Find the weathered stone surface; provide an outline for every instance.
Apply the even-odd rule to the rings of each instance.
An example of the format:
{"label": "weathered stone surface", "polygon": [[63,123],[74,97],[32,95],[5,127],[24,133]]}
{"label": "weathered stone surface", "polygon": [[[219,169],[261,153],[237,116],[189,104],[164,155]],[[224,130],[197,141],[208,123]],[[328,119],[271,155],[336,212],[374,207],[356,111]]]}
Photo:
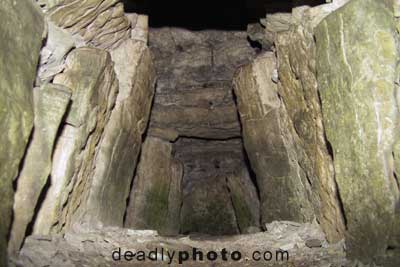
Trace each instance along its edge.
{"label": "weathered stone surface", "polygon": [[[292,1],[269,1],[266,6],[267,16],[260,21],[264,28],[264,36],[258,38],[258,41],[264,45],[262,46],[267,48],[273,44],[275,44],[276,37],[280,34],[291,30],[292,27],[296,27],[305,22],[313,28],[318,25],[321,20],[335,10],[346,4],[350,0],[345,0],[325,1],[330,3],[328,4],[322,4],[320,0],[294,0]],[[308,13],[305,18],[303,13]]]}
{"label": "weathered stone surface", "polygon": [[332,160],[325,137],[320,102],[318,94],[318,85],[316,75],[316,62],[315,43],[313,35],[313,28],[316,18],[320,18],[333,8],[332,4],[313,8],[304,8],[295,12],[295,16],[300,24],[292,27],[289,31],[277,34],[275,41],[278,61],[278,72],[279,76],[278,91],[287,111],[291,128],[295,130],[292,135],[297,137],[296,151],[299,164],[305,173],[312,190],[310,198],[315,213],[322,227],[330,241],[338,241],[344,237],[344,222],[340,207],[339,199],[335,182]]}
{"label": "weathered stone surface", "polygon": [[255,52],[246,40],[246,32],[204,31],[194,32],[182,29],[172,28],[150,29],[150,47],[155,57],[158,80],[154,107],[152,113],[149,134],[169,140],[173,140],[180,136],[185,136],[216,139],[222,139],[240,136],[240,126],[231,91],[231,82],[235,69],[242,64],[249,62],[255,57]]}
{"label": "weathered stone surface", "polygon": [[181,233],[199,233],[213,235],[229,235],[240,234],[231,197],[227,186],[225,177],[219,177],[216,173],[215,177],[211,177],[200,180],[202,181],[193,182],[193,186],[189,194],[185,194],[184,196],[181,214]]}
{"label": "weathered stone surface", "polygon": [[131,25],[132,29],[130,38],[135,40],[142,41],[146,43],[148,42],[149,36],[149,20],[148,16],[144,15],[140,15],[133,13],[132,14],[128,14],[135,18],[133,22],[131,19]]}
{"label": "weathered stone surface", "polygon": [[[190,232],[194,231],[212,234],[230,234],[249,231],[259,226],[259,202],[256,190],[247,172],[240,135],[240,125],[236,107],[232,93],[231,81],[236,68],[251,61],[257,52],[249,45],[246,32],[207,30],[198,32],[175,28],[150,29],[149,44],[154,55],[158,78],[156,93],[148,135],[175,142],[173,146],[175,158],[182,162],[184,169],[183,186],[183,208],[181,218],[181,232]],[[241,226],[239,230],[235,212],[241,213],[246,205],[246,214],[239,214]],[[228,177],[231,178],[229,184],[235,195],[228,191]],[[234,207],[232,197],[239,199]]]}
{"label": "weathered stone surface", "polygon": [[322,103],[324,121],[327,137],[332,146],[337,181],[346,216],[348,229],[347,244],[349,256],[367,262],[386,252],[394,220],[395,204],[398,198],[398,187],[393,176],[392,153],[397,131],[398,109],[395,98],[397,89],[394,82],[397,80],[398,40],[393,14],[385,6],[383,2],[370,0],[353,0],[323,20],[316,30],[317,44],[317,58],[318,80]]}
{"label": "weathered stone surface", "polygon": [[[130,229],[108,228],[87,233],[79,233],[50,236],[32,236],[28,238],[22,251],[17,261],[22,266],[66,266],[118,266],[151,267],[184,266],[193,267],[210,266],[214,265],[220,267],[269,267],[284,266],[301,267],[346,266],[356,266],[346,261],[342,243],[332,244],[327,244],[322,231],[316,224],[301,224],[290,222],[275,222],[269,225],[270,231],[256,234],[224,237],[195,236],[183,237],[163,237],[152,231],[134,231]],[[126,250],[144,251],[146,255],[157,248],[158,260],[154,261],[147,258],[143,261],[133,260],[128,262],[121,257],[121,261],[112,260],[111,253],[120,247],[123,254]],[[179,264],[177,255],[171,262],[166,254],[181,251],[193,252],[193,247],[204,253],[204,261],[193,261],[191,256],[183,264]],[[241,251],[242,259],[237,262],[232,260],[224,261],[221,256],[221,251],[224,247],[228,251],[227,258],[230,259],[230,252]],[[263,255],[257,255],[253,261],[254,251],[265,252],[266,248],[273,253],[271,261],[255,260]],[[311,239],[321,240],[323,246],[311,249],[305,246],[305,242]],[[206,260],[206,254],[210,251],[217,251],[218,259],[214,262]],[[280,260],[280,254],[275,253],[288,247],[289,259]],[[278,254],[278,261],[275,259]]]}
{"label": "weathered stone surface", "polygon": [[244,234],[258,232],[260,231],[260,207],[259,198],[257,194],[257,190],[251,179],[247,169],[243,167],[241,170],[228,176],[226,180],[230,195],[233,207],[234,207],[236,220],[240,233]]}
{"label": "weathered stone surface", "polygon": [[280,32],[288,31],[293,23],[293,21],[292,14],[288,12],[276,12],[269,14],[268,13],[265,20],[263,20],[263,24],[265,28],[265,32],[266,40],[271,43],[273,43],[275,39],[275,35]]}
{"label": "weathered stone surface", "polygon": [[[174,152],[175,158],[182,162],[184,167],[183,190],[183,202],[181,219],[182,223],[182,233],[193,232],[198,232],[212,234],[230,234],[239,233],[239,229],[243,234],[251,227],[259,228],[259,200],[255,186],[252,182],[246,166],[243,151],[242,143],[240,139],[235,139],[223,141],[211,141],[186,138],[179,138],[174,145]],[[215,215],[220,211],[222,212],[217,216]]]}
{"label": "weathered stone surface", "polygon": [[34,90],[34,128],[30,143],[28,147],[22,168],[18,177],[17,189],[14,199],[14,216],[9,244],[9,251],[12,253],[17,252],[20,248],[24,239],[27,226],[31,222],[38,199],[41,192],[46,183],[51,170],[51,158],[56,135],[70,100],[71,93],[68,88],[60,85],[47,84]]}
{"label": "weathered stone surface", "polygon": [[68,30],[83,44],[90,45],[98,48],[107,49],[116,47],[130,36],[130,22],[124,13],[123,4],[116,0],[89,0],[85,1],[77,0],[65,0],[60,4],[53,7],[47,13],[50,20],[60,27]]}
{"label": "weathered stone surface", "polygon": [[314,211],[310,200],[311,194],[311,186],[307,179],[307,175],[299,164],[299,156],[296,149],[298,141],[293,134],[293,127],[290,123],[285,106],[278,97],[278,91],[277,86],[272,80],[273,73],[276,67],[276,59],[273,53],[266,53],[256,59],[252,64],[242,67],[238,72],[234,80],[234,87],[238,102],[238,108],[243,129],[243,140],[252,167],[257,177],[257,182],[260,193],[262,223],[278,220],[291,220],[303,222],[311,221],[314,215]]}
{"label": "weathered stone surface", "polygon": [[[390,235],[390,240],[389,247],[396,249],[398,254],[400,251],[400,196],[398,196],[397,201],[395,207],[395,216],[392,233]],[[400,173],[400,140],[397,140],[393,150],[394,167],[396,182],[400,190],[400,179],[399,181]],[[400,90],[397,89],[397,93],[400,94]],[[397,96],[397,101],[399,101],[399,99]]]}
{"label": "weathered stone surface", "polygon": [[157,138],[148,137],[143,144],[142,152],[133,186],[131,193],[129,206],[127,212],[125,227],[136,229],[154,229],[163,234],[179,234],[180,226],[179,218],[182,201],[182,186],[183,168],[180,162],[173,159],[172,154],[172,144]]}
{"label": "weathered stone surface", "polygon": [[95,150],[115,102],[118,85],[113,68],[111,57],[107,52],[92,48],[79,48],[70,53],[66,61],[66,69],[63,74],[57,75],[54,80],[54,84],[62,84],[72,89],[72,102],[53,154],[53,163],[51,175],[51,183],[38,214],[34,229],[35,233],[44,233],[57,232],[70,227],[73,220],[75,211],[82,201],[82,197],[90,185],[91,174],[95,168],[94,162]]}
{"label": "weathered stone surface", "polygon": [[222,139],[240,136],[240,126],[235,105],[231,91],[223,88],[203,88],[192,90],[175,91],[171,93],[160,93],[156,95],[152,113],[149,134],[153,136],[157,136],[164,139],[173,140],[180,136],[216,139]]}
{"label": "weathered stone surface", "polygon": [[48,22],[48,33],[46,43],[44,47],[42,48],[40,58],[40,66],[38,72],[38,77],[37,84],[51,81],[56,74],[61,73],[65,66],[64,64],[67,53],[71,51],[75,46],[75,44],[71,34],[65,30],[62,29],[56,26],[51,22]]}
{"label": "weathered stone surface", "polygon": [[267,35],[265,33],[265,29],[263,25],[259,22],[256,23],[248,24],[247,28],[247,32],[248,36],[251,41],[256,42],[260,45],[261,45],[261,49],[265,50],[269,50],[273,44],[272,41],[267,39]]}
{"label": "weathered stone surface", "polygon": [[184,179],[183,183],[184,195],[188,194],[193,190],[195,190],[193,183],[196,182],[207,181],[207,179],[217,176],[223,179],[234,173],[239,173],[241,168],[245,168],[244,163],[243,145],[240,138],[222,141],[185,138],[179,138],[173,145],[175,158],[182,162],[184,166]]}
{"label": "weathered stone surface", "polygon": [[128,40],[110,54],[115,64],[115,69],[119,83],[119,91],[114,109],[106,126],[94,161],[95,170],[89,175],[93,176],[87,191],[82,193],[87,195],[79,206],[80,219],[75,219],[88,230],[92,227],[113,226],[123,226],[123,219],[126,208],[126,204],[138,156],[142,142],[142,136],[147,126],[155,85],[155,74],[149,50],[144,43],[131,40]]}
{"label": "weathered stone surface", "polygon": [[66,0],[35,0],[42,9],[46,11],[47,10],[53,8],[55,6],[60,4]]}
{"label": "weathered stone surface", "polygon": [[23,156],[31,131],[33,123],[32,88],[36,73],[36,66],[38,62],[44,27],[43,18],[40,11],[35,4],[27,0],[16,1],[6,0],[0,4],[0,31],[1,35],[0,42],[0,125],[2,130],[0,136],[0,193],[1,197],[0,206],[1,221],[0,226],[0,266],[7,266],[7,258],[6,254],[7,244],[7,234],[10,226],[14,192],[12,185],[13,179],[17,177],[20,161]]}

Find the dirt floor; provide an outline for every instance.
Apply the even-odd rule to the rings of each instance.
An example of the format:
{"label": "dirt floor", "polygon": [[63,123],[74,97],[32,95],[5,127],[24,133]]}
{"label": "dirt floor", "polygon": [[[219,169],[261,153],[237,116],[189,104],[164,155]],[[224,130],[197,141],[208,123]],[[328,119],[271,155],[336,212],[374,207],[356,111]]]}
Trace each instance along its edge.
{"label": "dirt floor", "polygon": [[[45,236],[32,236],[27,238],[19,256],[12,260],[14,266],[134,266],[140,267],[155,266],[179,266],[202,267],[246,266],[256,267],[260,266],[323,267],[332,267],[347,266],[343,242],[335,244],[328,244],[318,226],[310,224],[301,224],[290,222],[275,222],[266,225],[266,231],[258,233],[246,235],[217,237],[194,234],[188,236],[168,237],[162,237],[153,231],[141,231],[117,228],[107,228],[86,233]],[[203,257],[203,261],[199,260]]]}

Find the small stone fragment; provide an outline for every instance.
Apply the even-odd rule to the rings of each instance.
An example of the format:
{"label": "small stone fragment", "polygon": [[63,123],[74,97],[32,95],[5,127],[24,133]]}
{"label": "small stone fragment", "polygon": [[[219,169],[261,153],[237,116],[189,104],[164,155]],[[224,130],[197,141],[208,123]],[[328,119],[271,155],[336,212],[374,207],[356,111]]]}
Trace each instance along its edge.
{"label": "small stone fragment", "polygon": [[305,245],[310,248],[313,248],[322,247],[322,243],[321,240],[317,239],[308,239],[310,240],[306,240]]}

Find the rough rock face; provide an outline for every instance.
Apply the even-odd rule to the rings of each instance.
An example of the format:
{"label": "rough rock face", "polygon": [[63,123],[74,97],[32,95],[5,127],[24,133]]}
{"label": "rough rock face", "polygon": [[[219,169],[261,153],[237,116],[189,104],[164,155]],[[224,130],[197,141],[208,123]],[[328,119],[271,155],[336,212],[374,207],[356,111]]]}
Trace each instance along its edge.
{"label": "rough rock face", "polygon": [[238,102],[238,107],[243,128],[243,138],[245,147],[249,157],[251,165],[257,176],[257,183],[260,191],[261,213],[263,223],[278,219],[300,221],[304,222],[312,220],[314,212],[310,202],[311,186],[307,180],[307,175],[298,163],[298,156],[296,152],[297,141],[293,135],[286,109],[278,97],[277,86],[272,80],[276,65],[276,60],[273,53],[266,53],[251,64],[241,68],[234,80],[234,86]]}
{"label": "rough rock face", "polygon": [[130,197],[130,201],[127,212],[125,227],[136,229],[154,229],[163,234],[179,234],[180,227],[179,216],[182,203],[182,186],[183,168],[180,162],[173,159],[172,152],[172,144],[157,138],[148,137],[143,145],[142,152]]}
{"label": "rough rock face", "polygon": [[[335,181],[332,160],[324,134],[315,65],[315,42],[313,36],[313,29],[326,15],[348,2],[344,0],[311,8],[307,6],[300,6],[293,9],[291,13],[276,13],[269,15],[264,23],[267,31],[272,33],[266,37],[274,41],[277,58],[277,63],[272,54],[268,54],[254,63],[254,70],[247,69],[240,72],[235,82],[242,122],[245,144],[251,163],[258,177],[262,203],[275,203],[274,207],[264,206],[262,210],[263,221],[281,218],[302,221],[307,221],[316,216],[330,241],[337,241],[343,238],[345,228]],[[286,193],[277,195],[273,187],[282,189]],[[287,199],[293,199],[289,205],[283,204]],[[301,5],[314,3],[298,1]],[[271,182],[271,176],[274,184],[265,184],[265,181]],[[248,92],[248,88],[259,87]],[[289,169],[286,174],[281,171]],[[271,116],[275,122],[271,124]],[[281,178],[285,177],[289,184]],[[307,211],[302,212],[300,206]],[[295,197],[301,201],[294,201]]]}
{"label": "rough rock face", "polygon": [[181,231],[185,234],[192,233],[200,233],[212,235],[232,235],[239,234],[239,231],[234,209],[230,194],[227,186],[225,177],[220,177],[216,175],[215,177],[204,178],[200,181],[194,182],[192,183],[193,187],[189,194],[185,194],[181,213],[182,227]]}
{"label": "rough rock face", "polygon": [[52,8],[57,5],[61,4],[64,0],[35,0],[38,4],[43,10],[47,10]]}
{"label": "rough rock face", "polygon": [[246,40],[246,32],[205,31],[193,32],[181,29],[168,28],[150,30],[150,47],[154,54],[158,78],[157,89],[154,108],[152,112],[149,134],[169,140],[173,140],[180,136],[185,136],[216,139],[222,139],[240,136],[240,125],[238,120],[234,102],[231,92],[231,79],[236,68],[242,64],[249,62],[254,57],[255,53]]}
{"label": "rough rock face", "polygon": [[47,17],[59,27],[66,29],[72,33],[78,42],[82,44],[90,45],[98,48],[105,49],[113,48],[119,45],[123,41],[129,38],[131,25],[129,20],[125,15],[123,5],[119,0],[91,0],[87,1],[75,0],[65,0],[57,5],[55,5],[47,11]]}
{"label": "rough rock face", "polygon": [[333,5],[327,5],[310,9],[299,9],[294,11],[294,17],[297,17],[300,24],[296,26],[292,26],[291,30],[276,35],[275,43],[277,52],[279,81],[278,92],[284,103],[290,120],[291,127],[296,131],[292,133],[297,138],[296,152],[298,156],[298,163],[304,171],[311,186],[312,192],[311,201],[316,215],[328,237],[332,241],[337,241],[343,238],[344,230],[344,221],[341,213],[331,156],[328,149],[323,126],[320,102],[318,94],[318,85],[316,75],[316,67],[315,42],[313,36],[313,28],[319,19],[327,12],[322,9],[329,10]]}
{"label": "rough rock face", "polygon": [[357,258],[366,262],[384,253],[387,249],[395,214],[395,204],[398,200],[399,189],[393,174],[393,151],[398,129],[398,105],[396,97],[398,89],[395,83],[398,79],[397,63],[399,58],[398,45],[398,38],[392,13],[385,7],[383,2],[370,0],[353,0],[326,18],[316,29],[317,45],[317,59],[318,79],[322,102],[324,121],[327,137],[333,149],[336,178],[346,215],[348,231],[347,242],[350,257]]}
{"label": "rough rock face", "polygon": [[222,139],[240,136],[240,128],[236,108],[231,91],[223,86],[215,86],[207,88],[202,88],[191,90],[177,90],[171,93],[158,93],[155,98],[155,102],[153,107],[151,121],[151,126],[148,133],[153,136],[157,136],[169,140],[175,140],[180,136],[196,137],[214,139]]}
{"label": "rough rock face", "polygon": [[96,146],[99,141],[105,125],[110,115],[111,110],[115,103],[118,86],[110,56],[107,52],[92,48],[81,48],[73,51],[68,56],[64,73],[56,76],[54,80],[54,84],[63,84],[72,90],[72,102],[53,154],[53,163],[51,175],[51,183],[38,214],[34,229],[35,233],[47,233],[60,231],[65,226],[69,227],[75,211],[82,201],[83,193],[90,184],[89,178],[94,168],[93,161]]}
{"label": "rough rock face", "polygon": [[232,92],[231,80],[237,67],[251,61],[256,53],[247,40],[246,32],[232,31],[201,31],[195,32],[174,28],[150,29],[150,47],[154,55],[158,78],[156,93],[150,121],[148,135],[173,142],[173,156],[183,164],[184,174],[182,186],[183,196],[181,219],[181,232],[186,233],[194,231],[211,234],[233,234],[259,228],[259,202],[257,192],[248,172],[242,146],[239,120]]}
{"label": "rough rock face", "polygon": [[244,234],[257,232],[259,231],[260,217],[260,210],[259,199],[257,189],[253,183],[248,172],[247,168],[243,167],[239,171],[228,176],[226,180],[228,189],[234,210],[235,210],[235,215],[239,231]]}
{"label": "rough rock face", "polygon": [[36,83],[39,84],[46,82],[50,82],[54,77],[57,74],[62,72],[66,64],[64,64],[66,55],[75,47],[75,43],[73,38],[69,32],[61,28],[56,26],[51,22],[47,22],[48,29],[48,33],[45,46],[41,49],[40,60],[40,65],[37,76],[38,76]]}
{"label": "rough rock face", "polygon": [[183,233],[194,232],[198,232],[212,234],[232,234],[239,233],[239,230],[244,233],[251,227],[259,227],[259,202],[256,189],[250,178],[243,153],[242,143],[240,139],[235,139],[223,141],[212,141],[184,138],[180,138],[174,145],[174,152],[176,159],[180,160],[184,167],[183,190],[183,201],[181,219]]}
{"label": "rough rock face", "polygon": [[25,0],[18,1],[4,0],[0,6],[0,15],[2,22],[0,26],[1,37],[0,42],[0,125],[2,130],[0,136],[0,193],[1,197],[0,206],[1,221],[0,226],[0,266],[6,266],[7,257],[6,253],[7,243],[6,239],[10,224],[14,193],[12,185],[13,179],[18,175],[18,168],[26,147],[32,129],[33,121],[32,90],[44,28],[43,18],[38,8],[31,1]]}
{"label": "rough rock face", "polygon": [[214,141],[186,138],[180,138],[174,145],[174,151],[175,157],[183,163],[185,167],[185,175],[184,184],[185,192],[193,187],[191,182],[215,176],[226,176],[240,169],[244,164],[244,156],[242,150],[242,143],[240,139],[222,140],[221,141],[215,140]]}
{"label": "rough rock face", "polygon": [[[304,266],[311,267],[334,266],[352,266],[346,259],[342,244],[327,244],[321,231],[317,225],[287,222],[273,222],[267,225],[268,232],[246,235],[223,237],[199,237],[195,236],[183,237],[163,237],[152,231],[134,231],[130,229],[108,228],[87,233],[68,233],[64,235],[44,236],[32,236],[27,238],[24,248],[16,262],[23,266],[111,266],[133,266],[142,267],[179,266],[177,255],[170,263],[167,253],[186,251],[190,253],[196,248],[204,253],[204,262],[193,261],[191,257],[182,265],[192,267],[208,266],[231,267],[261,267],[292,266],[297,267]],[[128,250],[143,251],[147,254],[157,249],[158,255],[158,261],[153,261],[147,258],[143,261],[133,260],[128,262],[121,257],[121,261],[113,261],[111,252],[120,247],[122,253]],[[238,250],[242,253],[242,259],[237,262],[231,260],[223,262],[220,251],[224,248],[229,252]],[[273,253],[273,259],[268,262],[262,260],[258,261],[252,260],[252,254],[256,251],[264,252],[266,248]],[[276,251],[289,250],[289,261],[276,259]],[[205,256],[208,251],[217,251],[219,256],[216,262],[207,261]],[[309,247],[311,242],[320,244],[320,247]]]}
{"label": "rough rock face", "polygon": [[51,170],[53,146],[56,138],[56,135],[70,100],[71,93],[68,88],[60,85],[47,84],[34,90],[34,130],[24,159],[24,163],[20,171],[18,178],[17,190],[14,199],[14,216],[9,244],[9,251],[13,253],[19,250],[26,232],[26,228],[31,221],[41,192],[46,183]]}
{"label": "rough rock face", "polygon": [[76,213],[76,221],[87,230],[91,227],[114,226],[123,226],[123,219],[126,208],[126,200],[129,195],[129,191],[142,141],[142,136],[147,126],[154,90],[155,76],[149,49],[144,43],[132,40],[128,40],[110,54],[115,65],[115,69],[119,83],[119,90],[115,105],[98,146],[93,163],[95,168],[88,183],[90,183],[82,194],[82,200]]}

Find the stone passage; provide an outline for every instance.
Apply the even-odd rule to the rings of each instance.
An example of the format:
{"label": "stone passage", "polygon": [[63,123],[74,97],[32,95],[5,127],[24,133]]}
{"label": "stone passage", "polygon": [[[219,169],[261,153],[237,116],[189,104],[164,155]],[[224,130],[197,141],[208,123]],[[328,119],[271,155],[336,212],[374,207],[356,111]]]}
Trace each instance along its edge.
{"label": "stone passage", "polygon": [[157,75],[157,86],[146,139],[132,191],[125,226],[141,229],[156,229],[162,233],[174,234],[196,232],[213,235],[246,233],[260,228],[259,202],[256,186],[250,176],[242,141],[240,123],[232,90],[232,81],[235,70],[240,66],[248,63],[256,56],[256,52],[249,44],[246,31],[231,31],[213,30],[190,31],[185,29],[170,27],[150,28],[149,39],[150,48],[154,56]]}
{"label": "stone passage", "polygon": [[[211,262],[188,259],[187,266],[241,266],[400,267],[400,126],[399,64],[400,60],[400,0],[213,0],[194,1],[116,0],[2,0],[0,6],[0,260],[0,266],[169,266],[165,256],[172,251],[215,251],[216,255],[238,251],[242,255],[236,262],[217,260]],[[113,261],[112,253],[119,248],[123,251],[142,252],[164,249],[142,260]],[[267,256],[287,254],[287,260],[257,258],[257,251]]]}

